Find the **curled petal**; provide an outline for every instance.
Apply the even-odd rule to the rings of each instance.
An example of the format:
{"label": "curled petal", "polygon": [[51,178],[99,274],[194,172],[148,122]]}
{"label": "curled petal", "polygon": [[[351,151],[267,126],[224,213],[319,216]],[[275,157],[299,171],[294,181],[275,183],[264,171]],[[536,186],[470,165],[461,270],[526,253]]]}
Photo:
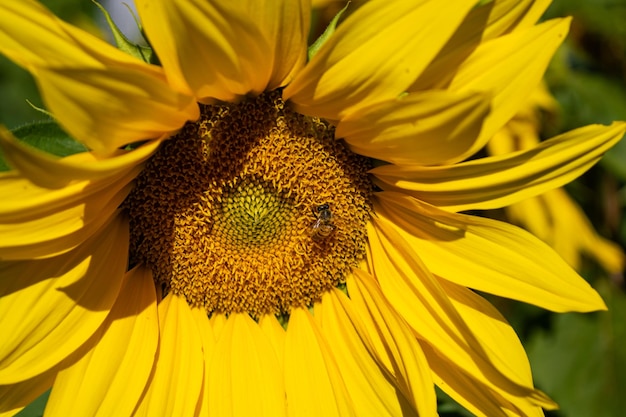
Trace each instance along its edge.
{"label": "curled petal", "polygon": [[44,101],[59,122],[72,136],[92,149],[102,153],[109,153],[126,144],[160,137],[178,130],[188,120],[195,120],[199,115],[198,106],[191,96],[172,91],[161,68],[140,61],[120,51],[103,41],[58,19],[36,1],[26,0],[18,2],[1,2],[0,11],[3,15],[3,24],[0,30],[0,51],[33,74],[39,85]]}
{"label": "curled petal", "polygon": [[[497,309],[484,299],[467,288],[443,280],[439,280],[454,306],[477,337],[490,351],[494,358],[504,363],[514,375],[528,387],[532,388],[533,384],[530,366],[524,349],[515,331]],[[490,417],[502,412],[487,412],[492,405],[486,405],[490,402],[487,389],[480,380],[453,360],[441,361],[431,359],[432,369],[437,381],[441,381],[440,387],[466,408],[478,416]],[[496,396],[501,407],[514,415],[543,417],[542,407],[546,409],[556,409],[556,404],[540,391],[530,389],[511,392],[496,388],[496,392],[492,394]],[[426,349],[432,359],[430,349]]]}
{"label": "curled petal", "polygon": [[497,0],[478,4],[471,10],[450,39],[416,81],[409,87],[407,91],[416,91],[437,88],[445,88],[454,76],[458,68],[471,53],[482,43],[511,32],[527,28],[535,24],[550,4],[550,0]]}
{"label": "curled petal", "polygon": [[260,29],[265,32],[270,45],[270,51],[266,51],[266,59],[271,56],[273,62],[272,69],[267,90],[272,90],[289,84],[295,75],[301,70],[305,63],[310,22],[310,6],[308,0],[267,0],[263,1],[255,0],[248,0],[247,5],[253,8],[252,14]]}
{"label": "curled petal", "polygon": [[[7,157],[21,169],[21,173],[11,172],[0,174],[0,192],[7,197],[0,208],[0,259],[29,259],[53,256],[72,249],[92,236],[109,218],[113,217],[132,187],[132,182],[141,169],[140,162],[154,152],[156,143],[147,145],[131,152],[120,152],[119,156],[101,159],[89,152],[58,159],[20,143],[10,137],[0,135],[0,146],[7,151]],[[71,180],[74,176],[94,179],[88,180]],[[32,178],[39,186],[23,177]],[[60,188],[45,188],[52,185]]]}
{"label": "curled petal", "polygon": [[96,180],[110,177],[123,172],[133,171],[157,151],[162,140],[153,140],[130,151],[124,150],[117,150],[108,155],[104,156],[94,152],[83,152],[61,158],[56,157],[23,143],[18,140],[6,129],[0,126],[0,148],[11,166],[19,171],[25,177],[38,186],[48,188],[60,188],[73,181],[80,180]]}
{"label": "curled petal", "polygon": [[554,19],[524,30],[517,31],[488,42],[482,43],[476,49],[458,69],[448,88],[453,91],[478,91],[489,92],[492,96],[492,111],[486,119],[479,139],[471,150],[464,156],[469,157],[483,146],[501,128],[509,121],[530,96],[540,81],[556,49],[564,40],[569,27],[570,19]]}
{"label": "curled petal", "polygon": [[[405,319],[419,339],[430,364],[445,361],[453,362],[483,386],[480,390],[483,394],[474,394],[473,402],[479,402],[481,398],[485,399],[483,406],[485,415],[494,416],[505,416],[500,408],[512,408],[507,397],[521,398],[534,405],[543,404],[545,400],[545,395],[534,390],[525,373],[510,365],[506,354],[509,348],[500,350],[484,342],[453,303],[445,288],[422,262],[410,242],[404,239],[397,228],[383,213],[374,218],[368,234],[374,274],[386,298],[398,313]],[[476,385],[466,378],[461,383],[469,390],[476,390]]]}
{"label": "curled petal", "polygon": [[480,93],[455,93],[443,91],[429,92],[412,94],[380,103],[348,113],[337,125],[335,136],[344,138],[354,152],[398,165],[409,164],[426,165],[452,163],[472,148],[479,135],[483,122],[489,111],[489,97]]}
{"label": "curled petal", "polygon": [[499,208],[564,185],[582,174],[597,162],[603,154],[621,139],[626,129],[626,123],[616,122],[609,126],[592,125],[573,130],[541,143],[532,149],[479,159],[447,166],[403,166],[387,165],[374,168],[371,172],[384,190],[399,190],[439,207],[452,211]]}
{"label": "curled petal", "polygon": [[592,311],[606,308],[602,300],[595,290],[554,252],[550,247],[529,233],[515,226],[491,219],[447,212],[400,193],[384,192],[376,194],[380,205],[377,212],[389,219],[396,225],[396,230],[413,250],[421,255],[429,270],[441,277],[457,284],[489,293],[526,302],[558,312],[573,311]]}
{"label": "curled petal", "polygon": [[[119,206],[127,195],[130,189],[129,182],[132,178],[120,184],[112,183],[95,193],[88,192],[66,206],[46,213],[25,213],[18,219],[12,219],[5,222],[0,219],[0,260],[24,260],[49,257],[61,254],[73,249],[90,238],[95,233],[111,218],[115,216]],[[12,187],[3,187],[3,178],[0,178],[0,190]],[[19,185],[20,181],[15,181],[13,185]]]}
{"label": "curled petal", "polygon": [[338,120],[350,109],[398,97],[412,83],[427,66],[456,29],[475,2],[463,0],[455,0],[446,2],[446,12],[442,13],[440,4],[432,1],[404,2],[392,2],[385,0],[374,0],[366,3],[341,24],[312,59],[284,91],[284,97],[295,104],[296,109],[305,114]]}
{"label": "curled petal", "polygon": [[140,70],[109,66],[105,69],[79,68],[68,68],[53,69],[43,68],[33,71],[47,105],[60,123],[73,137],[82,142],[95,151],[108,154],[127,144],[171,135],[180,129],[186,121],[198,119],[199,109],[194,99],[171,91],[161,74],[155,75],[144,69]]}
{"label": "curled petal", "polygon": [[[149,40],[156,51],[171,85],[179,91],[195,95],[200,102],[215,99],[230,101],[249,93],[258,94],[265,91],[272,77],[274,54],[279,46],[289,49],[293,47],[278,43],[275,34],[258,22],[254,12],[268,7],[274,13],[268,13],[264,10],[260,15],[261,22],[274,18],[282,13],[300,19],[304,17],[284,3],[279,6],[272,2],[209,2],[201,0],[176,0],[155,2],[148,0],[138,0],[136,4]],[[298,43],[296,36],[291,40]]]}

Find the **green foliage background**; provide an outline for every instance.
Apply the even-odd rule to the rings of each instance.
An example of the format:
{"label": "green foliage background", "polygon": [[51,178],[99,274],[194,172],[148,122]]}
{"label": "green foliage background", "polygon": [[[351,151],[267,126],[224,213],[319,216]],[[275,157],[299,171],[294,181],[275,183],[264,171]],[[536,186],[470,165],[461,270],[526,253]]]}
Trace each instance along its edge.
{"label": "green foliage background", "polygon": [[[521,316],[519,320],[537,384],[560,404],[561,410],[546,415],[569,417],[622,417],[626,411],[626,296],[623,276],[608,276],[590,261],[582,273],[602,295],[608,307],[608,311],[587,315],[575,314],[551,315],[539,323]],[[609,123],[614,120],[626,120],[626,0],[557,0],[548,10],[547,17],[574,16],[569,37],[553,61],[546,76],[550,89],[562,107],[560,122],[554,129],[561,131],[592,123]],[[626,204],[626,140],[622,140],[618,145],[605,155],[601,163],[567,188],[585,210],[599,233],[618,242],[624,249],[626,242],[626,220],[623,215]]]}
{"label": "green foliage background", "polygon": [[[610,311],[590,314],[568,314],[556,315],[530,306],[499,299],[491,300],[513,324],[525,345],[533,367],[536,384],[560,404],[561,410],[545,413],[552,417],[622,417],[626,411],[626,299],[623,276],[609,276],[590,260],[581,273],[601,293]],[[544,128],[546,137],[590,123],[609,123],[614,120],[626,120],[626,0],[555,0],[545,17],[574,16],[569,37],[554,59],[546,75],[549,88],[562,106],[560,117]],[[626,139],[606,155],[601,163],[567,188],[584,209],[599,232],[604,236],[618,242],[624,249],[626,242],[626,221],[623,216],[626,205]],[[27,103],[26,98],[37,107],[43,107],[32,77],[0,55],[0,123],[12,129],[31,121],[47,119]],[[83,0],[41,0],[63,19],[93,31],[99,30],[93,22],[98,10],[91,2]],[[441,394],[440,415],[447,417],[469,415]],[[42,416],[46,395],[21,413],[22,417]]]}

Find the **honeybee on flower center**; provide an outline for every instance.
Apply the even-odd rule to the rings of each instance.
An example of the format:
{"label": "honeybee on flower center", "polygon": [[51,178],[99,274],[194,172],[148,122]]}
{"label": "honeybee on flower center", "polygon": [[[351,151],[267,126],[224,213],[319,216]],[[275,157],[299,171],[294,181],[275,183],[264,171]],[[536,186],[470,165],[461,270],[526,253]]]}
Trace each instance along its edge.
{"label": "honeybee on flower center", "polygon": [[311,229],[311,236],[315,239],[324,239],[329,237],[335,229],[333,222],[333,216],[328,203],[326,203],[316,207],[313,209],[316,220]]}

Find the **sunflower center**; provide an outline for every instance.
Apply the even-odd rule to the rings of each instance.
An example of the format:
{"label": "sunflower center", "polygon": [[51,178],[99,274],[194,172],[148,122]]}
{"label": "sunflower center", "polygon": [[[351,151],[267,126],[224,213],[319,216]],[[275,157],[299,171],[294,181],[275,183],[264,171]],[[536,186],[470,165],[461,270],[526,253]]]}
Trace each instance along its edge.
{"label": "sunflower center", "polygon": [[271,92],[239,103],[203,106],[201,120],[186,125],[182,131],[166,142],[147,164],[125,204],[130,216],[131,234],[131,262],[144,264],[152,270],[155,281],[164,291],[184,296],[191,305],[204,307],[209,314],[217,313],[246,312],[255,317],[265,314],[288,314],[292,308],[311,306],[325,292],[341,283],[364,255],[366,238],[365,227],[370,211],[371,185],[366,173],[369,168],[367,160],[349,151],[342,142],[334,138],[334,129],[323,121],[296,113],[284,104],[278,92]]}
{"label": "sunflower center", "polygon": [[255,246],[270,243],[276,243],[292,215],[293,210],[289,202],[269,185],[253,179],[246,179],[243,184],[229,190],[223,198],[220,221],[213,226],[213,233],[220,239],[224,245],[233,244],[240,246]]}

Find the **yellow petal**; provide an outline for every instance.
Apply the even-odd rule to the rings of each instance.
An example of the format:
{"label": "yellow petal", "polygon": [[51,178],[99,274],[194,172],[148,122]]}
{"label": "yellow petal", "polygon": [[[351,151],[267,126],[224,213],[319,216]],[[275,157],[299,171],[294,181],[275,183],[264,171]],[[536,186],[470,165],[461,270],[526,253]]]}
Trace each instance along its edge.
{"label": "yellow petal", "polygon": [[[499,391],[522,397],[540,396],[527,386],[525,376],[509,365],[502,352],[498,352],[497,347],[486,346],[467,324],[446,293],[444,288],[422,263],[415,249],[401,236],[390,222],[380,215],[373,218],[373,224],[367,229],[375,275],[385,296],[401,316],[406,320],[420,340],[429,362],[444,361],[452,361],[482,383],[486,392],[492,397],[491,404],[507,403],[496,398]],[[493,412],[494,417],[503,414]]]}
{"label": "yellow petal", "polygon": [[493,39],[515,30],[523,29],[535,24],[552,0],[497,0],[488,2],[483,2],[472,9],[443,48],[415,82],[409,87],[407,91],[416,91],[434,88],[445,88],[454,76],[458,68],[480,43]]}
{"label": "yellow petal", "polygon": [[105,156],[92,152],[83,152],[62,158],[56,157],[24,143],[18,140],[6,129],[0,126],[0,148],[10,165],[36,185],[49,188],[59,188],[74,180],[92,180],[104,178],[124,172],[133,170],[155,153],[162,141],[156,140],[147,143],[131,151],[117,150]]}
{"label": "yellow petal", "polygon": [[206,363],[208,363],[212,357],[215,347],[216,340],[215,339],[215,335],[212,327],[210,326],[208,317],[205,309],[200,307],[192,307],[192,313],[198,329],[198,333],[202,339],[203,351]]}
{"label": "yellow petal", "polygon": [[273,346],[280,363],[281,369],[284,369],[284,361],[285,331],[276,318],[268,315],[264,315],[259,320],[259,326],[270,342]]}
{"label": "yellow petal", "polygon": [[110,153],[127,144],[150,139],[166,137],[180,129],[186,121],[198,119],[199,114],[197,104],[193,99],[170,91],[164,79],[151,75],[145,71],[131,71],[110,66],[105,69],[80,68],[76,69],[39,69],[34,73],[46,103],[56,118],[73,137],[100,153]]}
{"label": "yellow petal", "polygon": [[126,187],[114,194],[106,192],[86,196],[84,200],[76,203],[76,205],[42,218],[37,218],[4,224],[0,224],[0,234],[3,238],[0,242],[0,258],[5,261],[10,260],[24,260],[55,256],[73,249],[99,231],[110,218],[115,215],[119,205],[127,194],[130,187]]}
{"label": "yellow petal", "polygon": [[80,181],[69,184],[65,187],[57,189],[49,189],[36,186],[21,176],[13,172],[4,173],[0,174],[0,186],[4,195],[12,197],[4,201],[0,208],[0,219],[6,223],[26,218],[49,215],[70,205],[82,199],[87,195],[96,194],[114,184],[121,183],[126,186],[125,179],[132,180],[139,170],[135,170],[130,172],[135,175],[130,175],[126,172],[122,172],[122,175],[110,177],[100,181]]}
{"label": "yellow petal", "polygon": [[[496,395],[501,397],[500,404],[506,410],[510,410],[510,415],[537,416],[544,416],[540,408],[554,409],[555,405],[546,395],[533,389],[533,384],[530,366],[524,349],[515,332],[502,315],[488,302],[470,290],[444,280],[439,280],[442,286],[456,309],[483,345],[491,360],[499,363],[499,367],[509,368],[510,373],[517,375],[517,379],[524,382],[523,386],[516,392],[508,392],[495,387],[497,391]],[[478,415],[482,414],[488,416],[493,415],[485,412],[485,403],[491,401],[483,390],[476,392],[475,387],[481,386],[482,382],[460,367],[451,357],[446,361],[432,361],[434,373],[445,379],[440,387],[467,409]],[[459,378],[454,375],[465,373],[465,378]],[[468,386],[467,378],[471,379]]]}
{"label": "yellow petal", "polygon": [[495,0],[492,13],[490,14],[488,27],[484,35],[486,39],[492,39],[501,34],[527,28],[535,25],[550,5],[553,0]]}
{"label": "yellow petal", "polygon": [[595,230],[583,211],[568,195],[563,189],[556,189],[543,194],[537,197],[520,202],[505,208],[508,217],[511,221],[521,225],[555,249],[564,260],[575,269],[580,271],[583,262],[582,255],[586,254],[594,258],[606,270],[610,273],[620,273],[624,267],[625,257],[624,253],[617,244],[601,237]]}
{"label": "yellow petal", "polygon": [[45,102],[60,124],[74,137],[95,151],[106,153],[129,143],[161,137],[179,129],[188,120],[195,120],[199,115],[199,110],[192,97],[171,90],[161,68],[144,63],[118,50],[105,42],[58,19],[36,1],[25,0],[18,2],[1,2],[0,11],[3,16],[3,24],[0,30],[0,51],[32,73],[37,81]]}
{"label": "yellow petal", "polygon": [[[561,190],[557,189],[546,192],[539,196],[523,200],[505,208],[504,209],[507,214],[507,220],[511,223],[520,225],[531,232],[534,235],[543,241],[549,244],[551,243],[550,238],[552,228],[552,224],[554,220],[550,214],[546,210],[544,195]],[[519,217],[518,213],[523,215],[523,220]]]}
{"label": "yellow petal", "polygon": [[463,155],[471,148],[477,138],[489,109],[489,101],[483,94],[467,93],[460,94],[441,91],[433,91],[405,96],[380,103],[348,113],[337,125],[336,136],[345,139],[351,150],[362,155],[397,164],[422,164],[426,165],[456,162],[458,156]]}
{"label": "yellow petal", "polygon": [[558,312],[571,311],[592,311],[606,308],[600,296],[569,266],[547,245],[524,230],[506,223],[480,217],[446,212],[408,196],[390,192],[377,193],[378,206],[375,213],[388,219],[396,225],[395,230],[415,252],[420,254],[429,270],[439,276],[457,284],[493,294],[526,302]]}
{"label": "yellow petal", "polygon": [[53,190],[36,186],[15,173],[0,174],[0,193],[8,197],[0,208],[0,260],[24,260],[58,255],[74,248],[88,239],[101,228],[106,221],[115,216],[119,206],[127,196],[132,186],[131,182],[139,171],[139,167],[111,177],[93,181],[74,182],[63,188]]}
{"label": "yellow petal", "polygon": [[[159,141],[154,141],[131,151],[116,151],[110,158],[101,157],[89,151],[64,158],[56,158],[20,142],[4,129],[0,127],[0,146],[8,160],[20,169],[20,173],[0,173],[0,192],[9,197],[0,209],[0,259],[11,260],[45,257],[59,254],[71,249],[87,239],[105,223],[116,211],[131,189],[133,180],[141,168],[141,163],[156,151]],[[66,187],[55,189],[49,189],[44,187]]]}
{"label": "yellow petal", "polygon": [[105,322],[93,338],[93,348],[77,362],[58,374],[46,407],[46,417],[63,416],[130,416],[138,402],[145,388],[154,364],[159,339],[157,309],[155,288],[151,273],[145,267],[138,267],[127,273],[119,296]]}
{"label": "yellow petal", "polygon": [[499,208],[563,185],[582,174],[599,160],[603,154],[620,140],[626,129],[626,123],[616,122],[609,126],[592,125],[576,129],[543,142],[534,148],[504,155],[494,156],[448,166],[434,166],[430,167],[385,165],[372,170],[382,187],[389,190],[399,189],[431,204],[452,211]]}
{"label": "yellow petal", "polygon": [[65,22],[55,16],[39,2],[32,0],[25,0],[18,2],[3,2],[0,8],[3,12],[4,23],[0,32],[1,46],[2,50],[18,53],[17,63],[26,67],[32,66],[39,67],[72,67],[80,61],[93,67],[104,66],[106,60],[118,60],[122,62],[132,63],[136,60],[99,38]]}
{"label": "yellow petal", "polygon": [[[259,85],[265,85],[263,90],[272,90],[287,85],[304,65],[307,57],[307,45],[310,23],[310,0],[244,0],[246,1],[230,2],[229,7],[234,8],[227,13],[234,13],[240,18],[245,15],[249,21],[247,26],[254,26],[262,35],[262,41],[268,46],[263,52],[262,62],[251,62],[257,69],[253,76],[259,76],[258,66],[269,66],[271,72],[268,80],[259,80]],[[241,58],[247,50],[239,51],[239,33],[231,41]],[[259,40],[250,39],[254,42]]]}
{"label": "yellow petal", "polygon": [[209,320],[209,323],[213,331],[213,332],[215,339],[219,338],[223,329],[226,325],[227,319],[226,315],[222,314],[213,314]]}
{"label": "yellow petal", "polygon": [[322,8],[327,6],[330,4],[331,4],[337,0],[311,0],[311,7],[315,9],[316,8]]}
{"label": "yellow petal", "polygon": [[[259,94],[266,89],[273,71],[273,55],[276,39],[268,39],[267,29],[258,25],[249,3],[233,2],[209,2],[202,0],[179,0],[163,1],[137,0],[136,5],[151,44],[155,49],[170,83],[179,91],[194,94],[201,102],[211,98],[230,101],[249,93]],[[272,15],[280,15],[280,11],[273,10],[266,16],[262,17],[262,21]],[[262,2],[268,7],[274,8],[279,7],[272,2]]]}
{"label": "yellow petal", "polygon": [[51,387],[54,381],[58,369],[56,367],[33,378],[20,382],[9,385],[0,385],[0,417],[13,417],[20,411],[39,397]]}
{"label": "yellow petal", "polygon": [[[348,277],[347,282],[350,299],[357,316],[349,315],[358,328],[365,342],[370,344],[369,348],[374,354],[382,367],[394,377],[399,389],[411,402],[420,415],[428,416],[433,413],[433,398],[434,392],[431,387],[433,383],[429,371],[429,365],[422,351],[421,345],[405,321],[389,303],[383,294],[378,284],[370,274],[362,270],[356,269],[353,277]],[[345,305],[345,299],[340,299]]]}
{"label": "yellow petal", "polygon": [[573,256],[565,257],[566,261],[571,259],[570,265],[581,265],[581,252],[594,258],[605,269],[610,273],[621,273],[624,269],[626,258],[622,249],[615,243],[601,237],[596,231],[584,212],[562,188],[545,194],[545,198],[549,203],[549,207],[554,210],[552,218],[556,217],[554,249],[559,253],[565,252],[567,248],[576,247],[578,260],[573,260]]}
{"label": "yellow petal", "polygon": [[[369,254],[373,268],[373,274],[380,285],[383,293],[398,312],[414,327],[419,328],[421,338],[426,339],[439,346],[445,346],[447,341],[451,336],[462,340],[465,336],[464,332],[466,326],[453,308],[446,295],[419,257],[415,256],[409,246],[404,247],[405,241],[398,235],[390,221],[383,217],[385,213],[377,211],[372,223],[368,225]],[[421,323],[418,327],[403,312],[403,306],[412,304],[410,316],[420,317]],[[395,298],[403,296],[396,301],[392,300],[391,294]],[[415,295],[419,296],[416,301]]]}
{"label": "yellow petal", "polygon": [[320,332],[317,325],[307,310],[303,309],[294,309],[291,314],[286,334],[285,347],[285,381],[288,410],[289,417],[316,417],[323,416],[328,417],[339,416],[344,417],[355,416],[353,405],[348,393],[339,373],[338,364],[335,359],[332,347]]}
{"label": "yellow petal", "polygon": [[216,341],[213,329],[209,322],[206,311],[203,307],[194,307],[191,309],[192,315],[196,323],[197,331],[201,338],[204,361],[203,366],[204,373],[200,407],[198,416],[209,416],[209,395],[208,376],[210,372],[209,365],[211,362],[215,349]]}
{"label": "yellow petal", "polygon": [[246,314],[231,314],[217,342],[213,359],[208,369],[209,415],[228,417],[235,416],[247,417],[252,416],[286,416],[285,390],[283,376],[275,350],[256,322]]}
{"label": "yellow petal", "polygon": [[4,336],[0,340],[0,385],[22,381],[46,371],[71,354],[89,338],[103,322],[118,296],[127,264],[129,234],[127,220],[117,215],[98,233],[75,249],[65,254],[42,260],[13,261],[0,263],[0,325]]}
{"label": "yellow petal", "polygon": [[392,2],[385,0],[375,0],[367,2],[346,19],[312,59],[284,91],[284,98],[293,101],[297,110],[305,114],[339,120],[349,109],[369,105],[375,102],[397,98],[427,66],[456,29],[475,2],[463,0],[449,0],[443,13],[440,3],[435,1],[408,2]]}
{"label": "yellow petal", "polygon": [[480,45],[459,68],[448,89],[459,92],[472,91],[490,92],[493,96],[491,113],[486,119],[479,139],[474,148],[469,150],[465,156],[469,156],[482,147],[492,137],[494,133],[504,126],[524,104],[541,80],[549,62],[557,48],[565,38],[569,27],[570,19],[555,19],[527,29],[518,31]]}
{"label": "yellow petal", "polygon": [[195,416],[202,397],[201,391],[203,382],[204,362],[202,342],[196,322],[190,308],[185,299],[170,293],[161,302],[158,306],[158,316],[160,331],[159,345],[155,365],[147,391],[139,404],[135,416]]}
{"label": "yellow petal", "polygon": [[264,33],[269,42],[270,50],[266,51],[265,59],[273,58],[272,69],[267,90],[272,90],[287,85],[305,64],[307,53],[307,41],[311,19],[310,14],[310,5],[308,0],[262,0],[247,0],[246,5],[246,10]]}
{"label": "yellow petal", "polygon": [[[338,289],[323,298],[321,303],[315,305],[315,316],[321,315],[321,330],[327,340],[332,340],[334,353],[341,358],[340,372],[353,401],[357,415],[393,416],[405,415],[436,416],[436,397],[427,362],[419,347],[417,340],[413,337],[409,345],[399,346],[396,342],[405,342],[399,338],[397,341],[392,335],[397,331],[402,332],[398,325],[398,317],[384,306],[380,309],[392,315],[376,316],[380,311],[377,306],[366,306],[354,302]],[[389,367],[389,361],[398,351],[397,348],[407,355]],[[376,322],[380,329],[380,333],[371,332],[376,326],[371,327],[374,317],[381,320]],[[388,340],[382,341],[380,335],[390,336]],[[404,327],[405,336],[410,334],[408,327]],[[403,373],[410,367],[408,375]],[[370,309],[376,311],[370,316]]]}

